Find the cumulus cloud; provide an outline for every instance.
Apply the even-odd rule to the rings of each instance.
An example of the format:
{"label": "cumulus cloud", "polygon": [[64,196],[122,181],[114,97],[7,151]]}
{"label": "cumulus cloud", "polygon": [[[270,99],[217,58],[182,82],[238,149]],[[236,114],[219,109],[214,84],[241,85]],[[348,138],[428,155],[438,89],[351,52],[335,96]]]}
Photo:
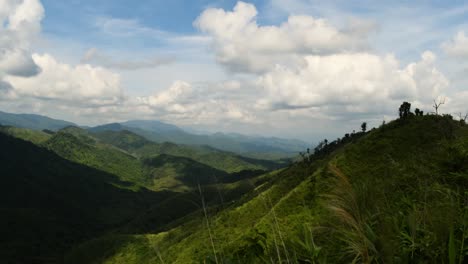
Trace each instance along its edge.
{"label": "cumulus cloud", "polygon": [[[204,11],[197,19],[194,24],[198,29],[212,37],[217,60],[231,71],[238,72],[263,72],[271,69],[277,63],[296,62],[298,55],[305,54],[324,55],[366,49],[366,33],[369,25],[362,23],[354,23],[352,28],[345,30],[337,29],[326,20],[309,16],[290,16],[287,21],[278,26],[259,26],[256,21],[257,11],[254,5],[242,2],[238,2],[233,11],[211,8]],[[359,30],[359,24],[366,28]]]}
{"label": "cumulus cloud", "polygon": [[453,39],[449,41],[442,44],[442,48],[445,52],[448,55],[457,58],[468,58],[468,37],[466,36],[464,31],[459,31],[454,37]]}
{"label": "cumulus cloud", "polygon": [[[230,81],[215,83],[200,83],[195,86],[192,84],[182,81],[175,81],[168,89],[151,96],[135,98],[134,105],[145,106],[158,116],[167,120],[174,120],[195,124],[201,123],[208,124],[214,124],[224,122],[233,122],[253,123],[258,122],[254,114],[248,106],[253,104],[254,97],[242,96],[246,90],[240,88],[240,83],[236,81]],[[236,93],[232,95],[229,94],[235,91]]]}
{"label": "cumulus cloud", "polygon": [[44,10],[41,4],[38,0],[26,0],[22,1],[10,0],[2,0],[0,7],[0,77],[7,75],[22,76],[26,77],[38,74],[41,71],[31,58],[31,54],[28,50],[32,42],[40,30],[40,22],[44,15]]}
{"label": "cumulus cloud", "polygon": [[30,53],[24,50],[18,49],[8,49],[2,48],[4,49],[0,49],[0,71],[7,75],[21,76],[24,77],[34,76],[40,72],[40,68],[35,63],[32,58]]}
{"label": "cumulus cloud", "polygon": [[67,64],[61,63],[51,56],[47,54],[42,55],[34,54],[32,59],[42,70],[40,74],[33,77],[25,78],[13,76],[8,76],[5,78],[14,88],[17,93],[23,96],[29,96],[46,99],[63,100],[76,103],[89,104],[113,104],[122,100],[123,94],[120,84],[120,79],[118,75],[110,71],[100,67],[95,67],[88,65],[83,65],[71,66]]}
{"label": "cumulus cloud", "polygon": [[[266,97],[257,102],[258,108],[275,109],[288,109],[318,107],[329,107],[335,105],[346,106],[348,111],[353,110],[352,106],[365,105],[374,105],[371,103],[387,104],[403,100],[416,100],[429,101],[438,96],[441,90],[445,89],[448,85],[447,79],[434,67],[435,55],[426,51],[419,62],[412,63],[401,69],[398,61],[394,56],[390,55],[383,57],[366,53],[339,54],[323,56],[305,56],[302,64],[292,67],[276,66],[275,69],[259,78],[258,85],[266,91]],[[321,111],[327,112],[322,108]]]}
{"label": "cumulus cloud", "polygon": [[13,87],[8,83],[1,80],[0,81],[0,101],[6,100],[10,100],[12,99],[16,96],[13,91]]}
{"label": "cumulus cloud", "polygon": [[135,70],[149,68],[154,68],[159,66],[168,64],[173,63],[175,59],[171,57],[155,57],[147,59],[141,60],[116,60],[110,56],[102,53],[98,50],[96,48],[92,48],[87,51],[81,61],[81,63],[88,64],[103,66],[107,68],[125,70]]}
{"label": "cumulus cloud", "polygon": [[[39,0],[2,0],[0,6],[0,96],[4,99],[10,100],[17,99],[19,104],[31,98],[46,101],[53,101],[55,106],[59,105],[58,101],[62,100],[63,104],[84,106],[89,105],[104,105],[120,103],[124,98],[120,83],[120,77],[108,70],[101,67],[94,67],[90,65],[81,64],[74,66],[59,62],[49,54],[42,55],[31,52],[34,41],[38,38],[41,28],[41,21],[44,16],[44,9]],[[43,103],[35,102],[37,108]]]}

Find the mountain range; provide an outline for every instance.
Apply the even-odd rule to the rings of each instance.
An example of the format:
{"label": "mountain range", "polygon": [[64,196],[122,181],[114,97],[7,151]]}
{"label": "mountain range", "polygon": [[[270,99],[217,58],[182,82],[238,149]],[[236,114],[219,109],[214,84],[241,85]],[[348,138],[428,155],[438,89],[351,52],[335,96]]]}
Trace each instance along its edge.
{"label": "mountain range", "polygon": [[[37,130],[8,126],[0,126],[0,235],[0,258],[5,263],[297,263],[465,263],[468,249],[468,125],[447,115],[408,115],[368,131],[346,133],[344,137],[331,142],[323,141],[311,152],[305,152],[293,161],[257,159],[207,146],[157,142],[137,133],[133,129],[154,133],[151,122],[139,128],[118,124],[89,128],[68,126],[55,130]],[[169,125],[159,131],[177,129]]]}
{"label": "mountain range", "polygon": [[[120,131],[125,130],[133,132],[150,140],[161,143],[166,142],[170,142],[178,144],[204,146],[209,146],[220,150],[232,152],[253,158],[268,159],[275,159],[290,158],[296,155],[308,145],[307,143],[299,140],[275,138],[271,137],[257,137],[234,134],[216,133],[203,135],[190,133],[174,125],[169,124],[154,120],[133,120],[124,122],[100,125],[95,127],[87,128],[90,132],[109,131]],[[79,126],[71,122],[53,119],[45,116],[28,114],[13,114],[0,112],[0,125],[37,130],[48,130],[55,131],[70,126]]]}

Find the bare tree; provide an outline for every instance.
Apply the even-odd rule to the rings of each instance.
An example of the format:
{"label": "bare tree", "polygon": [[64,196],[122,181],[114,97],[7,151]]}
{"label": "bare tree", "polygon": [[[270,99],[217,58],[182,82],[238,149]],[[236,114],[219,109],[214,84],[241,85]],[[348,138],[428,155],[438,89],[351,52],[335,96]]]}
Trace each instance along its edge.
{"label": "bare tree", "polygon": [[468,118],[468,112],[464,115],[460,112],[456,115],[458,115],[460,121],[466,122],[466,121]]}
{"label": "bare tree", "polygon": [[445,96],[444,98],[439,98],[436,102],[435,98],[434,101],[433,99],[434,103],[433,107],[435,108],[435,114],[438,115],[438,111],[441,105],[445,104]]}

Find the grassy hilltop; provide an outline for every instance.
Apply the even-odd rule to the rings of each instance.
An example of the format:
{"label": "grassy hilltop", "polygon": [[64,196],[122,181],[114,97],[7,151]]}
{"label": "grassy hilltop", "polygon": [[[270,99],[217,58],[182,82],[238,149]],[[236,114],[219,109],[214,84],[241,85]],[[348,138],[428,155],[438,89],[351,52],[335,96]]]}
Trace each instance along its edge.
{"label": "grassy hilltop", "polygon": [[207,208],[189,216],[168,231],[136,235],[132,234],[121,234],[93,239],[76,248],[68,254],[67,263],[291,263],[465,263],[468,246],[468,126],[448,117],[432,116],[412,116],[394,121],[370,132],[350,135],[337,142],[330,142],[309,157],[305,155],[304,160],[279,171],[262,176],[266,180],[236,202]]}

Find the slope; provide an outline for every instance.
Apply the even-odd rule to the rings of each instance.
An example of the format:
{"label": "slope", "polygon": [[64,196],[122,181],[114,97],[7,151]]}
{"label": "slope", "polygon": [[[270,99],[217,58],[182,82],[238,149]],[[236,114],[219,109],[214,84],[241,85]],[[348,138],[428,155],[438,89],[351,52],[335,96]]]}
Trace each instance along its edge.
{"label": "slope", "polygon": [[109,130],[99,130],[98,132],[94,132],[93,135],[103,142],[125,150],[140,157],[149,157],[163,154],[188,158],[216,169],[225,171],[229,173],[238,172],[244,170],[269,170],[278,168],[284,164],[278,162],[255,159],[243,157],[238,155],[204,146],[195,146],[179,145],[167,142],[163,143],[156,143],[134,133],[126,130],[117,131]]}
{"label": "slope", "polygon": [[138,159],[118,149],[99,143],[93,138],[86,135],[86,132],[79,128],[73,128],[69,127],[56,133],[42,145],[53,151],[62,157],[75,162],[101,170],[118,176],[121,180],[135,184],[138,186],[147,186],[148,180],[146,170]]}
{"label": "slope", "polygon": [[51,130],[58,130],[67,126],[76,125],[70,122],[51,118],[44,116],[32,114],[15,114],[3,112],[0,111],[0,125],[8,126],[12,126],[22,128],[26,128],[34,130],[42,130],[46,129]]}
{"label": "slope", "polygon": [[213,133],[215,134],[193,134],[185,131],[175,126],[157,121],[147,120],[133,120],[121,123],[115,123],[98,126],[89,130],[94,132],[127,130],[135,133],[148,139],[158,143],[169,142],[186,145],[195,145],[199,146],[204,145],[221,150],[236,153],[245,156],[263,159],[267,159],[277,160],[283,158],[289,158],[294,156],[308,144],[298,140],[292,140],[277,138],[256,137],[237,134]]}
{"label": "slope", "polygon": [[[0,231],[2,235],[0,254],[3,263],[62,263],[64,252],[77,243],[110,232],[117,234],[138,234],[147,232],[167,230],[167,225],[200,208],[201,199],[192,189],[174,192],[174,185],[154,193],[138,184],[137,188],[127,188],[135,185],[135,182],[122,181],[122,174],[118,177],[101,170],[90,168],[63,158],[50,150],[16,138],[0,133],[0,176],[2,183],[0,190]],[[186,186],[200,188],[204,195],[204,201],[208,204],[221,204],[220,195],[229,199],[235,199],[252,188],[238,181],[231,183],[213,185],[212,177],[222,182],[227,174],[185,158],[163,155],[145,161],[147,167],[152,169],[151,174],[157,179],[163,171],[163,177],[169,177],[164,167],[169,166],[174,170],[174,178],[181,181]],[[62,131],[55,134],[45,146],[72,152],[63,154],[84,162],[90,153],[97,151],[93,145],[86,145],[77,138]]]}
{"label": "slope", "polygon": [[[202,210],[167,232],[135,236],[119,236],[113,238],[125,241],[120,247],[114,247],[110,253],[94,252],[95,256],[87,255],[89,263],[132,263],[132,259],[138,259],[138,263],[239,263],[383,263],[464,263],[467,253],[468,219],[468,127],[448,116],[412,116],[392,122],[366,134],[353,135],[333,143],[333,149],[326,146],[317,153],[290,167],[267,176],[267,180],[237,202],[225,208],[208,208],[205,218]],[[69,254],[68,263],[93,247],[105,247],[110,236],[84,243]]]}
{"label": "slope", "polygon": [[42,143],[46,141],[51,137],[50,134],[46,133],[42,131],[36,131],[28,129],[9,126],[0,126],[0,132],[6,134],[37,144],[38,144]]}
{"label": "slope", "polygon": [[3,263],[63,263],[63,252],[76,243],[103,233],[128,222],[138,213],[146,210],[153,204],[171,197],[171,192],[154,193],[142,188],[137,192],[114,187],[126,184],[113,175],[71,162],[60,157],[54,153],[25,141],[0,133],[0,178],[2,183],[0,187],[0,231],[2,238],[0,245],[0,258]]}

